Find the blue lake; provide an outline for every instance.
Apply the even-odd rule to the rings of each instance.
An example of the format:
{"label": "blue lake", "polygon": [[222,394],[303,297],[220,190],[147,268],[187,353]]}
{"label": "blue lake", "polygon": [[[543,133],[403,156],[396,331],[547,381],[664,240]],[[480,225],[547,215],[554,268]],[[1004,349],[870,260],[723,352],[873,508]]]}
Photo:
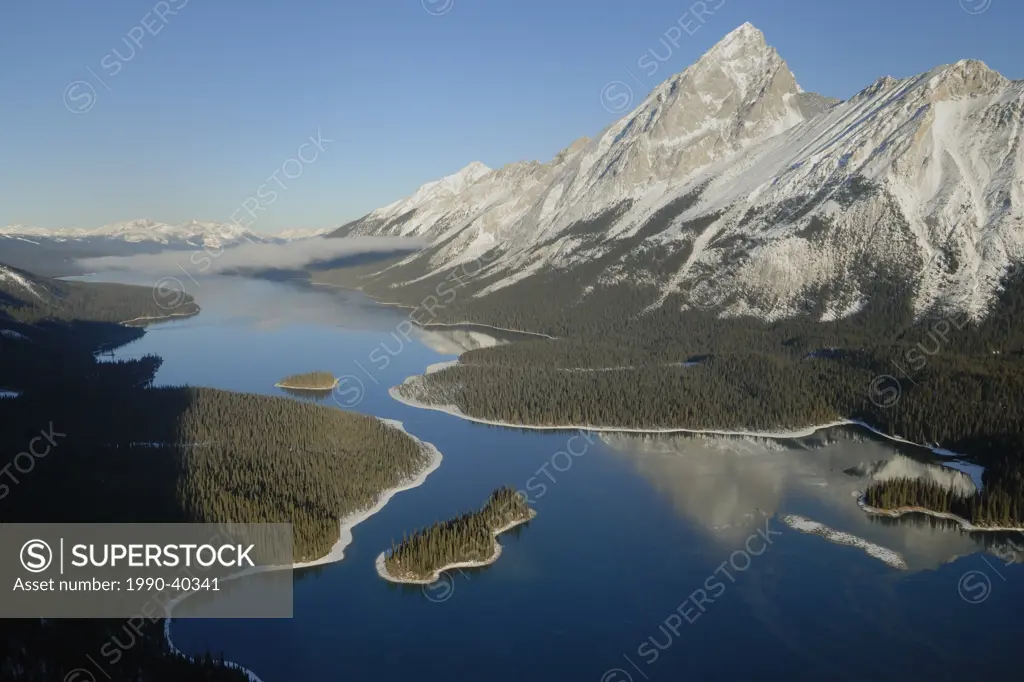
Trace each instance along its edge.
{"label": "blue lake", "polygon": [[[792,441],[665,436],[653,438],[519,430],[475,424],[441,413],[410,408],[389,398],[387,389],[468,347],[500,341],[495,331],[454,329],[407,335],[403,310],[375,304],[357,293],[240,279],[204,279],[193,293],[204,310],[198,317],[152,326],[144,338],[119,350],[121,358],[151,353],[164,358],[157,384],[191,384],[278,396],[274,383],[288,374],[323,369],[343,378],[341,401],[360,412],[402,421],[411,433],[438,446],[445,460],[421,487],[397,494],[379,513],[357,526],[343,562],[296,573],[294,619],[258,621],[177,620],[173,625],[173,642],[189,654],[210,650],[251,669],[266,682],[316,680],[449,682],[453,680],[635,682],[642,680],[965,680],[1018,671],[1018,645],[1024,619],[1024,554],[1024,537],[979,537],[920,519],[881,522],[865,516],[851,495],[873,477],[920,475],[967,487],[972,479],[923,452],[911,453],[853,430],[838,430]],[[373,565],[377,555],[404,532],[479,506],[492,490],[505,484],[529,491],[538,518],[499,539],[505,550],[497,563],[484,569],[451,572],[434,588],[398,586],[380,580]],[[858,549],[792,530],[779,517],[797,513],[901,553],[910,569],[898,570]]]}

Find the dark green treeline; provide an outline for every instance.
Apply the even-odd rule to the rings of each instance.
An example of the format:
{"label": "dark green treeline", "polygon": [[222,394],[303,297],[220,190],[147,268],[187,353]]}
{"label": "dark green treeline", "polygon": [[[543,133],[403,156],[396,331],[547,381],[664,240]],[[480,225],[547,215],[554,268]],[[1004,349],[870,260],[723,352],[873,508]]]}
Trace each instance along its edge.
{"label": "dark green treeline", "polygon": [[908,507],[919,507],[938,512],[954,514],[978,526],[987,527],[1024,527],[1024,482],[1019,475],[1017,479],[1008,476],[972,495],[964,495],[930,480],[901,478],[875,482],[865,491],[865,501],[868,505],[881,509],[891,510]]}
{"label": "dark green treeline", "polygon": [[396,546],[394,542],[385,557],[385,566],[389,574],[397,578],[426,579],[445,566],[465,562],[484,562],[493,557],[495,550],[494,532],[512,523],[531,519],[533,512],[521,495],[514,488],[506,487],[494,491],[480,510],[464,514],[452,519],[438,523],[407,536]]}
{"label": "dark green treeline", "polygon": [[325,390],[332,389],[335,384],[335,378],[332,373],[324,371],[315,371],[306,373],[290,375],[280,380],[279,384],[292,388],[300,389],[319,390]]}

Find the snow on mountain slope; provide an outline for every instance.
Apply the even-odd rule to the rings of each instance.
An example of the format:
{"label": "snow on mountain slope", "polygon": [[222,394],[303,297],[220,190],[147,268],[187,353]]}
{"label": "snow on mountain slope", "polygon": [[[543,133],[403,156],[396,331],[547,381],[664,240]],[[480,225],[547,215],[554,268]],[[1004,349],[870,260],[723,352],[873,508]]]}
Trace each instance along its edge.
{"label": "snow on mountain slope", "polygon": [[147,219],[139,219],[111,224],[94,229],[72,228],[52,230],[16,225],[0,229],[0,236],[28,236],[59,241],[90,239],[114,239],[131,243],[154,243],[167,245],[177,243],[214,247],[227,246],[248,241],[267,241],[266,237],[255,234],[235,224],[227,223],[202,222],[194,220],[178,225],[171,225]]}
{"label": "snow on mountain slope", "polygon": [[[371,234],[393,236],[422,236],[456,204],[456,198],[484,176],[491,174],[491,169],[479,162],[473,162],[456,173],[423,185],[412,195],[377,210],[357,221],[339,229],[347,235]],[[478,191],[475,199],[479,200],[483,198]],[[424,214],[414,216],[421,209],[425,210]]]}
{"label": "snow on mountain slope", "polygon": [[813,101],[803,96],[794,77],[776,51],[765,43],[763,33],[746,23],[719,42],[694,65],[656,87],[633,112],[607,129],[581,157],[577,166],[560,184],[553,212],[565,214],[568,220],[580,219],[627,198],[637,198],[673,185],[684,184],[699,169],[804,121]]}
{"label": "snow on mountain slope", "polygon": [[162,223],[148,219],[137,219],[110,224],[94,229],[70,228],[51,230],[20,225],[0,228],[0,237],[23,239],[29,237],[59,241],[69,241],[89,239],[109,239],[140,244],[160,244],[169,246],[221,248],[246,243],[268,243],[292,241],[324,235],[328,230],[288,230],[276,235],[260,234],[233,223],[208,222],[193,220],[175,225]]}
{"label": "snow on mountain slope", "polygon": [[[687,217],[721,211],[725,215],[698,238],[694,252],[675,279],[677,287],[697,284],[700,273],[714,272],[719,293],[769,286],[776,298],[771,310],[741,303],[733,307],[735,313],[790,315],[807,293],[837,282],[849,282],[843,293],[823,315],[826,320],[857,311],[864,295],[851,282],[867,262],[896,272],[918,285],[915,304],[919,313],[933,305],[981,316],[1011,265],[1024,259],[1021,185],[1024,162],[1020,146],[1024,82],[1010,82],[978,62],[960,62],[905,80],[883,79],[832,110],[700,175],[708,183],[700,204]],[[727,263],[728,251],[703,249],[713,239],[744,238],[755,244],[738,266]]]}
{"label": "snow on mountain slope", "polygon": [[[816,111],[816,98],[803,96],[788,68],[758,30],[746,23],[721,41],[696,64],[658,87],[632,114],[606,129],[596,140],[579,139],[548,163],[517,163],[479,177],[458,194],[436,192],[434,188],[448,183],[430,183],[406,200],[389,205],[339,230],[339,234],[426,234],[441,242],[470,229],[474,236],[464,236],[432,260],[432,266],[454,265],[479,254],[481,246],[532,243],[627,199],[639,197],[652,190],[664,192],[672,182],[682,181],[700,166],[801,121],[809,111]],[[480,167],[475,163],[452,178]]]}
{"label": "snow on mountain slope", "polygon": [[679,255],[681,263],[670,274],[646,272],[621,259],[592,284],[655,283],[663,293],[656,306],[678,293],[690,301],[682,307],[714,307],[724,314],[778,318],[809,312],[825,321],[854,314],[870,301],[870,281],[889,276],[907,281],[918,313],[935,306],[982,316],[1011,266],[1024,260],[1024,154],[1021,143],[1024,82],[1010,81],[976,61],[963,61],[903,80],[884,77],[844,103],[802,92],[785,63],[757,29],[747,23],[725,37],[692,66],[656,87],[638,107],[592,140],[579,140],[548,163],[521,163],[485,173],[476,163],[452,177],[458,181],[430,183],[414,195],[342,228],[336,234],[413,234],[431,237],[434,247],[406,259],[394,269],[410,281],[451,269],[494,247],[480,276],[488,281],[475,294],[482,297],[542,272],[571,270],[625,247],[633,256],[655,249]]}
{"label": "snow on mountain slope", "polygon": [[332,231],[330,228],[322,228],[320,229],[295,229],[282,231],[272,235],[273,238],[285,241],[294,241],[313,238],[323,236]]}
{"label": "snow on mountain slope", "polygon": [[[429,269],[450,267],[477,257],[496,245],[503,244],[511,235],[509,227],[526,220],[554,181],[590,141],[584,138],[576,142],[548,163],[522,162],[509,164],[498,170],[489,171],[470,182],[464,182],[462,191],[454,193],[446,189],[451,184],[438,185],[434,182],[424,188],[436,188],[425,192],[423,187],[410,199],[393,204],[339,229],[333,236],[371,235],[376,236],[427,236],[438,246],[438,251],[431,259]],[[456,175],[476,175],[483,166],[473,164]]]}
{"label": "snow on mountain slope", "polygon": [[10,268],[0,265],[0,293],[4,290],[12,291],[14,293],[29,294],[39,299],[43,298],[40,292],[30,279]]}

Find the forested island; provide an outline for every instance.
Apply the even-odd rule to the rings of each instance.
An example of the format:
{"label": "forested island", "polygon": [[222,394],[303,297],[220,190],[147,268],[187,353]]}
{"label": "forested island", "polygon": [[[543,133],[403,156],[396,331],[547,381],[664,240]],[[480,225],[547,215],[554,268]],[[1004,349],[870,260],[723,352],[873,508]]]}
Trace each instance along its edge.
{"label": "forested island", "polygon": [[905,478],[877,481],[867,488],[861,502],[863,508],[870,513],[898,516],[905,514],[921,513],[948,519],[961,523],[967,530],[989,530],[1024,529],[1024,482],[1018,469],[1017,477],[1006,477],[994,482],[972,495],[965,495],[931,480]]}
{"label": "forested island", "polygon": [[[95,355],[141,337],[146,331],[118,323],[156,313],[150,288],[52,281],[19,272],[0,285],[0,384],[19,396],[0,400],[0,452],[12,457],[47,434],[53,456],[8,460],[0,492],[0,522],[172,522],[292,522],[294,561],[332,556],[344,529],[399,488],[416,483],[440,455],[395,426],[374,418],[290,399],[184,386],[153,388],[153,378],[162,361],[156,356],[99,363]],[[113,682],[200,680],[224,682],[246,679],[246,675],[210,655],[193,660],[177,655],[164,639],[163,622],[147,624],[139,633],[126,633],[124,620],[3,621],[0,627],[0,671],[18,671],[17,680],[64,679],[115,636],[132,643],[117,665],[107,665],[105,671]]]}
{"label": "forested island", "polygon": [[377,557],[377,572],[386,580],[402,583],[427,584],[435,582],[443,571],[451,568],[483,566],[495,562],[500,555],[502,546],[497,542],[497,536],[513,527],[531,520],[537,513],[527,505],[523,496],[512,487],[505,487],[494,491],[480,510],[464,514],[452,519],[438,523],[403,537],[402,541]]}
{"label": "forested island", "polygon": [[321,391],[329,391],[337,387],[338,381],[331,372],[323,371],[314,371],[306,373],[290,375],[274,385],[279,388],[298,390]]}

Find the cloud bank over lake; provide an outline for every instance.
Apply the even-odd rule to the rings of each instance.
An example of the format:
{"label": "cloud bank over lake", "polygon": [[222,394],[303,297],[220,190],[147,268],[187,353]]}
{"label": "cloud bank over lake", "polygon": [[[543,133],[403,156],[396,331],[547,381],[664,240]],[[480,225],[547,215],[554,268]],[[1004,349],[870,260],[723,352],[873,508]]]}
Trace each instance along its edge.
{"label": "cloud bank over lake", "polygon": [[155,275],[187,272],[190,276],[221,274],[243,269],[295,269],[318,263],[324,263],[352,256],[419,250],[426,245],[426,240],[406,237],[352,237],[335,239],[315,238],[281,244],[245,244],[230,248],[198,247],[194,250],[169,250],[154,254],[141,254],[129,256],[110,256],[80,259],[80,265],[92,271],[132,271]]}

